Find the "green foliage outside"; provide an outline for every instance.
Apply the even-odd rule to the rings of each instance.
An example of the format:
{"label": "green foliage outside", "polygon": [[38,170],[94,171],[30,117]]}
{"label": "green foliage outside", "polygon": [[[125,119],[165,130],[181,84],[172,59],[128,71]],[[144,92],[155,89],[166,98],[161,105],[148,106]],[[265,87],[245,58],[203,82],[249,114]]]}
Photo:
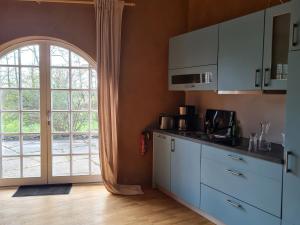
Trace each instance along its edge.
{"label": "green foliage outside", "polygon": [[[26,65],[32,65],[32,67],[21,66],[20,74],[17,66],[9,66],[11,67],[0,66],[0,107],[2,111],[0,112],[1,120],[1,132],[10,133],[19,133],[21,128],[19,123],[22,117],[22,132],[27,133],[40,133],[40,89],[40,72],[38,67],[39,57],[39,51],[37,46],[31,46],[24,48],[24,56],[26,56],[23,61],[27,63]],[[66,112],[52,112],[52,128],[54,132],[68,132],[71,130],[77,132],[88,132],[90,127],[92,131],[98,131],[98,117],[96,112],[72,112],[72,124],[70,124],[70,113]],[[65,111],[74,110],[89,110],[89,95],[90,97],[92,110],[97,110],[98,105],[97,100],[97,91],[92,91],[90,95],[88,91],[72,91],[70,96],[70,91],[57,90],[53,90],[51,94],[52,102],[52,110],[61,110]],[[51,68],[51,88],[56,89],[69,88],[69,80],[72,76],[72,87],[75,83],[77,88],[85,88],[89,86],[89,74],[88,69],[75,69],[71,77],[68,69]],[[5,56],[0,59],[0,63],[6,65],[16,65],[18,62],[18,50]],[[87,63],[76,56],[73,61],[78,64]],[[93,77],[97,77],[94,70],[92,71],[93,82],[92,87],[97,86],[96,80]],[[7,89],[10,88],[19,88],[20,85],[23,88],[34,88],[37,90],[27,89]],[[24,111],[38,111],[36,112],[19,112],[20,109]],[[54,54],[63,55],[61,51]],[[21,83],[19,84],[19,78],[21,78]],[[13,112],[3,112],[8,110]]]}

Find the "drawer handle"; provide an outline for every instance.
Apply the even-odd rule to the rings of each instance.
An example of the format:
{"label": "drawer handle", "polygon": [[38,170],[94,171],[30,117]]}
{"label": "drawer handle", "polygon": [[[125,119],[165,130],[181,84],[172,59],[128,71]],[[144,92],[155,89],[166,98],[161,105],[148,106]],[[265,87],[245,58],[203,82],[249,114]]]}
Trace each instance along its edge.
{"label": "drawer handle", "polygon": [[240,204],[236,203],[231,200],[227,199],[226,202],[230,205],[236,208],[242,208],[242,206]]}
{"label": "drawer handle", "polygon": [[243,174],[239,172],[228,169],[226,169],[226,173],[227,172],[233,175],[238,176],[243,176]]}
{"label": "drawer handle", "polygon": [[243,161],[243,158],[236,156],[232,155],[228,155],[228,157],[234,160],[241,161]]}

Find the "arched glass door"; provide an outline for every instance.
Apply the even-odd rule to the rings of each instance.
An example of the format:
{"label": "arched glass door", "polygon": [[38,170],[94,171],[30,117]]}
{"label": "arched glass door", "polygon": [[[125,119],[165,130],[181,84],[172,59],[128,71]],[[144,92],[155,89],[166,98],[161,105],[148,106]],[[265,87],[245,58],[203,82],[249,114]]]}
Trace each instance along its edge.
{"label": "arched glass door", "polygon": [[82,53],[65,44],[43,41],[38,41],[31,43],[25,43],[0,54],[0,186],[8,185],[31,184],[77,182],[93,182],[100,181],[99,153],[98,142],[98,122],[97,79],[93,63]]}

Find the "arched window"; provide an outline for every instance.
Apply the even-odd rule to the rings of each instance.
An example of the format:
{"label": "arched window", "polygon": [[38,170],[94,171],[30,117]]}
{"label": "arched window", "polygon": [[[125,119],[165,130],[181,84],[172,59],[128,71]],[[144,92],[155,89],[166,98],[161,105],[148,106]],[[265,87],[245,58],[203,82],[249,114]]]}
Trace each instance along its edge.
{"label": "arched window", "polygon": [[100,181],[98,138],[99,137],[98,126],[97,76],[95,69],[95,62],[85,53],[72,45],[58,40],[37,39],[14,44],[0,52],[0,185],[6,185],[40,183],[76,182]]}

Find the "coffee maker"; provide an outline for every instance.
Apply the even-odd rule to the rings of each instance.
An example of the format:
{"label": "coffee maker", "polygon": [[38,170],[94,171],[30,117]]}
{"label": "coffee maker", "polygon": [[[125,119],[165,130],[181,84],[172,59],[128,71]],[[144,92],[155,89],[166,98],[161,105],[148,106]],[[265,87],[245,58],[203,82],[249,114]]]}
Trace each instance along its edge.
{"label": "coffee maker", "polygon": [[191,105],[185,105],[179,107],[179,113],[177,117],[177,127],[179,131],[192,131],[196,130],[197,126],[197,119],[198,117],[196,111],[196,107]]}

